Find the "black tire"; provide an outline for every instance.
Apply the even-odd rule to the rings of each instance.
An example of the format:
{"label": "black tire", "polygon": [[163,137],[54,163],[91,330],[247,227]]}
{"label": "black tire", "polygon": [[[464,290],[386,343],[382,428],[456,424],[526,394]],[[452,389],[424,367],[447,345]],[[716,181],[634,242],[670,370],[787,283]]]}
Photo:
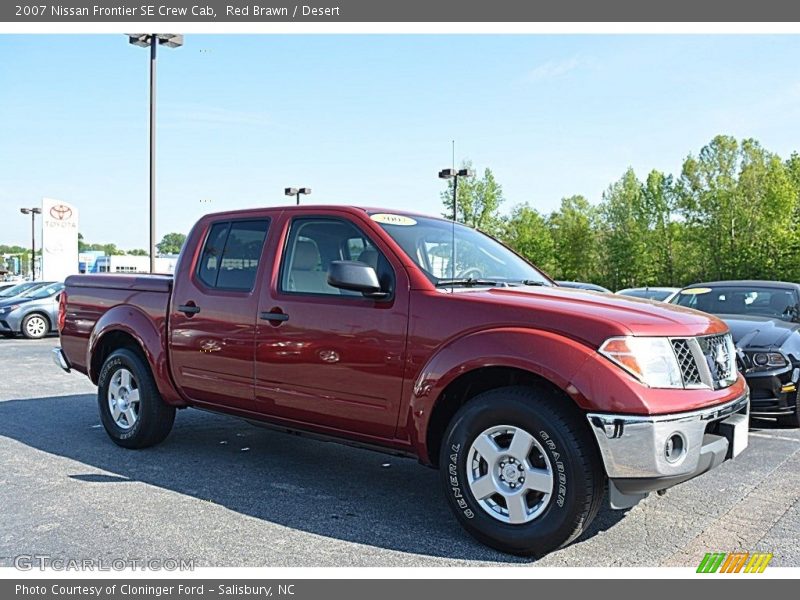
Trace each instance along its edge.
{"label": "black tire", "polygon": [[[596,516],[605,493],[606,478],[595,444],[588,429],[581,421],[581,415],[568,398],[548,389],[514,386],[487,391],[467,402],[456,414],[445,433],[440,454],[440,475],[449,505],[464,528],[480,542],[504,552],[527,556],[540,556],[567,545],[581,534]],[[530,433],[546,455],[553,477],[552,493],[538,516],[523,524],[513,524],[494,518],[473,494],[468,483],[467,469],[480,462],[468,464],[471,445],[481,433],[501,425],[513,426]],[[532,497],[526,492],[527,509],[535,512],[539,496]],[[541,451],[534,448],[529,456],[544,461]]]}
{"label": "black tire", "polygon": [[[28,339],[42,339],[51,331],[51,324],[46,315],[39,313],[33,313],[26,316],[21,323],[21,332],[24,337]],[[37,324],[43,321],[44,325],[35,329],[32,325],[35,319]],[[31,326],[29,331],[29,325]]]}
{"label": "black tire", "polygon": [[[124,348],[115,351],[108,356],[101,370],[98,382],[98,405],[102,424],[112,441],[122,447],[133,449],[145,448],[159,443],[165,439],[172,429],[175,416],[175,408],[164,403],[159,393],[147,362],[137,352]],[[109,389],[115,374],[124,369],[131,373],[139,397],[137,415],[132,427],[122,427],[114,419],[109,401]]]}

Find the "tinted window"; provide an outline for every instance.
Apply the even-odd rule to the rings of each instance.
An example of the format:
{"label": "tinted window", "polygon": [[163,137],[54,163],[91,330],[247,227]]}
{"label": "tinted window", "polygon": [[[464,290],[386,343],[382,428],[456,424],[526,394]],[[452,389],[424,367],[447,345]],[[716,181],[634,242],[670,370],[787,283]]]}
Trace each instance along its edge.
{"label": "tinted window", "polygon": [[759,287],[732,287],[697,287],[681,290],[671,302],[683,306],[714,314],[730,314],[775,317],[788,321],[797,320],[800,315],[800,309],[797,296],[794,290],[790,289]]}
{"label": "tinted window", "polygon": [[238,221],[214,224],[209,231],[198,268],[198,277],[202,282],[211,287],[236,290],[252,290],[268,226],[268,220],[253,220],[251,221]]}
{"label": "tinted window", "polygon": [[23,293],[33,288],[40,287],[45,284],[37,282],[24,282],[5,289],[0,292],[0,297],[12,297]]}
{"label": "tinted window", "polygon": [[389,291],[393,284],[393,275],[389,263],[368,238],[352,223],[336,219],[321,219],[301,218],[293,220],[281,269],[281,290],[291,292],[340,296],[344,295],[362,297],[359,293],[332,287],[327,282],[327,271],[331,262],[337,260],[350,260],[364,262],[375,269],[384,289]]}
{"label": "tinted window", "polygon": [[42,287],[38,287],[21,295],[21,297],[35,299],[44,299],[57,293],[64,289],[64,284],[60,283],[51,283]]}

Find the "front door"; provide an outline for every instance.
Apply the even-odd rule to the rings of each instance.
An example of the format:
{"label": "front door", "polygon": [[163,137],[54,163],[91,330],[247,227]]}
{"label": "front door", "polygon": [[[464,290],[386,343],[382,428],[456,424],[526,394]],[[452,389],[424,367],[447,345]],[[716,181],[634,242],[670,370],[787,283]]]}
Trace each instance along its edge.
{"label": "front door", "polygon": [[[368,438],[390,439],[394,434],[402,392],[408,310],[409,284],[403,268],[385,249],[380,247],[354,222],[337,216],[302,216],[287,221],[279,274],[262,290],[256,336],[256,401],[265,412],[292,422],[312,425],[327,431],[356,433]],[[344,291],[327,285],[327,269],[332,260],[359,260],[375,268],[383,287],[392,293],[386,300],[368,299],[357,293]]]}
{"label": "front door", "polygon": [[268,218],[216,221],[208,223],[197,264],[175,279],[175,286],[169,319],[172,375],[179,388],[194,402],[248,410],[254,409],[254,346],[259,287],[263,247],[269,224]]}

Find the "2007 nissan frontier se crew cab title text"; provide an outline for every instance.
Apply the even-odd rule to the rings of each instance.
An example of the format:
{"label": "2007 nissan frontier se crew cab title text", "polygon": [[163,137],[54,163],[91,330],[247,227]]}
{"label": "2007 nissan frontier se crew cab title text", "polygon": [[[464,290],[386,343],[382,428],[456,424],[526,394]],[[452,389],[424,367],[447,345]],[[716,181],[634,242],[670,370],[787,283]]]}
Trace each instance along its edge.
{"label": "2007 nissan frontier se crew cab title text", "polygon": [[556,287],[550,279],[502,244],[476,230],[438,218],[350,207],[302,206],[224,212],[203,217],[189,233],[173,277],[157,275],[81,275],[69,277],[60,299],[59,326],[61,345],[53,355],[62,368],[87,374],[98,387],[98,405],[104,427],[113,441],[127,448],[143,448],[160,442],[169,434],[177,408],[202,407],[288,430],[300,431],[414,457],[440,471],[444,492],[457,519],[477,540],[515,554],[541,555],[573,541],[593,521],[607,487],[613,508],[627,508],[648,494],[698,476],[741,452],[747,444],[749,395],[743,377],[737,372],[734,347],[726,324],[712,316],[670,305]]}

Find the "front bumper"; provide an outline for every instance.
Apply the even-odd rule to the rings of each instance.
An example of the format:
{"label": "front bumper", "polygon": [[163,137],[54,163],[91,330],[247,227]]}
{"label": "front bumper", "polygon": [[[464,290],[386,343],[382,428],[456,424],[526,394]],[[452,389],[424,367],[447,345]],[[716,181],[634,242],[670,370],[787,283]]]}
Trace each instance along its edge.
{"label": "front bumper", "polygon": [[800,377],[800,368],[790,366],[786,368],[763,372],[751,371],[744,374],[750,391],[751,401],[751,414],[759,416],[774,416],[791,415],[797,410],[798,390],[798,381]]}
{"label": "front bumper", "polygon": [[589,413],[587,417],[598,444],[608,477],[611,503],[613,508],[628,508],[652,491],[663,490],[704,473],[744,450],[748,442],[749,391],[738,398],[718,406],[689,412],[651,416],[639,416]]}
{"label": "front bumper", "polygon": [[18,333],[20,329],[20,324],[19,319],[15,317],[13,313],[7,313],[0,315],[0,332],[11,333]]}

